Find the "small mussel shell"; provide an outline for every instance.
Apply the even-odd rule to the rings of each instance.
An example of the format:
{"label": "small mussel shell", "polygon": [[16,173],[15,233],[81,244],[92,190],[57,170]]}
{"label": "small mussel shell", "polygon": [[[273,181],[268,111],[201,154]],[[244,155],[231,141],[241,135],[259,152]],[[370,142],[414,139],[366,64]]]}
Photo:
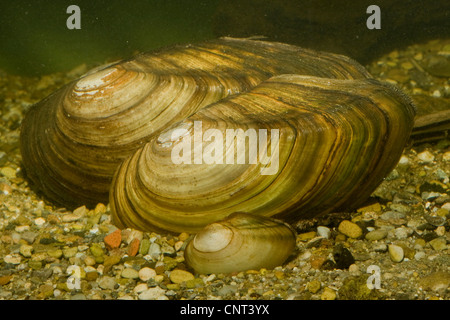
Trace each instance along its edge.
{"label": "small mussel shell", "polygon": [[81,78],[68,84],[31,108],[23,121],[20,140],[24,171],[37,188],[55,203],[68,207],[73,207],[83,204],[92,206],[99,202],[106,202],[113,174],[120,163],[133,152],[147,142],[155,134],[173,124],[184,119],[202,108],[229,95],[247,91],[273,75],[289,73],[312,75],[323,77],[348,79],[370,77],[365,69],[348,58],[327,53],[316,52],[285,44],[241,39],[223,38],[193,45],[177,46],[138,55],[132,58],[95,69]]}
{"label": "small mussel shell", "polygon": [[228,273],[249,270],[258,270],[262,268],[272,269],[283,264],[294,250],[296,242],[296,233],[290,226],[281,221],[265,217],[242,213],[234,213],[224,220],[213,223],[207,226],[190,241],[185,250],[185,259],[188,265],[193,268],[196,272],[205,274],[214,273]]}

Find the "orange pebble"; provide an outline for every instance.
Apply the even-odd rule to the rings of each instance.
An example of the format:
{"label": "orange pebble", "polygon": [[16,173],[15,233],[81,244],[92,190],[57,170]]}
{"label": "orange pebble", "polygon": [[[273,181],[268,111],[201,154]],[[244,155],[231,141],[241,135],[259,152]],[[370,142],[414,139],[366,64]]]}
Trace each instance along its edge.
{"label": "orange pebble", "polygon": [[140,239],[134,238],[130,244],[128,250],[128,255],[130,256],[134,256],[138,253],[140,241],[138,240]]}
{"label": "orange pebble", "polygon": [[118,229],[104,237],[104,242],[108,250],[111,250],[119,247],[122,239],[121,230]]}

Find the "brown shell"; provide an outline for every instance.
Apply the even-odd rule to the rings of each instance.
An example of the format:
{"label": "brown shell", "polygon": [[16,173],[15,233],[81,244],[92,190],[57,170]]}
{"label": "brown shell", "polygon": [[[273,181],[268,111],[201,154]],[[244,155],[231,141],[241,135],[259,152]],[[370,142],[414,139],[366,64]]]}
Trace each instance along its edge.
{"label": "brown shell", "polygon": [[85,76],[68,84],[33,107],[24,119],[21,134],[21,150],[25,171],[36,187],[42,191],[47,198],[63,206],[72,207],[83,204],[94,205],[99,202],[106,202],[113,174],[119,164],[132,153],[141,147],[160,131],[175,123],[184,119],[204,107],[229,95],[247,91],[272,76],[282,74],[297,74],[331,78],[349,79],[370,77],[367,71],[358,64],[346,57],[302,49],[298,47],[284,44],[242,39],[223,38],[194,45],[179,46],[139,55],[133,58],[93,70]]}
{"label": "brown shell", "polygon": [[[410,135],[414,118],[414,107],[410,99],[392,86],[370,79],[342,80],[290,74],[272,77],[248,92],[231,96],[200,110],[193,115],[155,136],[144,146],[123,162],[117,172],[110,194],[110,203],[114,221],[119,226],[147,230],[160,230],[197,232],[206,225],[226,217],[234,212],[244,212],[282,219],[289,222],[336,210],[355,208],[363,203],[397,163]],[[257,140],[236,146],[238,140],[245,141],[245,137],[232,136],[228,142],[228,130],[237,130],[261,133],[260,129],[266,129],[268,146],[259,143],[260,150],[265,151],[270,160],[253,162],[249,159],[238,165],[237,154],[249,155]],[[191,147],[190,161],[179,163],[173,159],[185,146]],[[196,123],[201,125],[204,145],[196,144]],[[216,161],[205,161],[205,151],[222,153]],[[262,172],[276,162],[277,169],[268,174]],[[207,137],[208,132],[215,132],[214,140]],[[270,137],[278,131],[278,141]],[[196,153],[204,158],[196,162]],[[215,144],[216,139],[227,141]]]}

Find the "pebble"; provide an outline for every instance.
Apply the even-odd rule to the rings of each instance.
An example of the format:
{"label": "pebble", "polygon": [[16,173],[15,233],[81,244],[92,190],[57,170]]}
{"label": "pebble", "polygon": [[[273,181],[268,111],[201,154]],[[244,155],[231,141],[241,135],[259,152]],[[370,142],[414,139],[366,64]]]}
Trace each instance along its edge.
{"label": "pebble", "polygon": [[419,283],[422,288],[426,290],[438,291],[442,291],[444,292],[450,285],[450,272],[438,271],[433,273],[432,273],[427,276],[424,277],[419,280]]}
{"label": "pebble", "polygon": [[400,262],[403,260],[404,256],[404,251],[402,248],[402,247],[395,245],[389,245],[388,248],[389,253],[390,257],[393,262]]}
{"label": "pebble", "polygon": [[421,251],[419,251],[415,253],[414,258],[415,260],[419,260],[425,258],[426,256],[425,252]]}
{"label": "pebble", "polygon": [[155,243],[151,243],[151,244],[148,251],[148,255],[150,255],[153,259],[158,258],[161,254],[161,248],[159,244]]}
{"label": "pebble", "polygon": [[217,291],[217,295],[221,297],[230,296],[234,295],[238,290],[238,287],[235,285],[223,285],[222,288],[221,288]]}
{"label": "pebble", "polygon": [[12,188],[9,184],[2,182],[0,184],[0,192],[4,194],[4,195],[8,195],[12,193],[13,189]]}
{"label": "pebble", "polygon": [[100,244],[96,243],[94,243],[90,246],[90,250],[94,257],[99,257],[104,255],[104,253],[103,249]]}
{"label": "pebble", "polygon": [[10,167],[3,167],[0,169],[0,173],[4,176],[9,179],[13,179],[16,178],[16,170]]}
{"label": "pebble", "polygon": [[357,264],[351,264],[348,269],[350,274],[355,275],[359,275],[360,273],[360,272],[359,268]]}
{"label": "pebble", "polygon": [[29,269],[30,268],[34,270],[40,270],[42,267],[42,261],[30,260],[28,262]]}
{"label": "pebble", "polygon": [[388,249],[387,245],[384,243],[377,243],[377,244],[373,246],[373,250],[376,252],[386,252]]}
{"label": "pebble", "polygon": [[167,296],[165,295],[166,291],[163,289],[159,287],[152,287],[154,288],[150,288],[140,293],[138,297],[140,301],[141,300],[168,300]]}
{"label": "pebble", "polygon": [[3,276],[0,276],[0,286],[1,286],[5,285],[9,283],[12,277],[11,275],[7,275]]}
{"label": "pebble", "polygon": [[423,151],[417,155],[417,158],[423,163],[430,163],[434,161],[435,159],[434,155],[429,151]]}
{"label": "pebble", "polygon": [[97,277],[98,279],[99,274],[95,271],[91,271],[86,273],[86,278],[85,276],[86,281],[96,281]]}
{"label": "pebble", "polygon": [[52,250],[48,250],[47,253],[49,256],[57,259],[61,258],[63,255],[63,250],[59,249],[50,249]]}
{"label": "pebble", "polygon": [[403,155],[402,155],[399,161],[399,165],[401,165],[406,166],[410,164],[410,160],[407,156]]}
{"label": "pebble", "polygon": [[23,244],[22,246],[21,244],[19,251],[21,255],[27,258],[31,257],[32,255],[33,250],[34,250],[32,246],[30,245]]}
{"label": "pebble", "polygon": [[362,234],[362,229],[356,224],[352,222],[347,220],[343,220],[339,225],[338,230],[343,234],[349,237],[354,239],[359,238]]}
{"label": "pebble", "polygon": [[10,263],[11,264],[16,265],[21,263],[21,257],[19,255],[15,254],[9,254],[3,257],[3,261],[6,263]]}
{"label": "pebble", "polygon": [[447,249],[446,239],[443,237],[439,237],[434,239],[429,242],[430,245],[434,250],[439,251]]}
{"label": "pebble", "polygon": [[140,269],[138,275],[139,275],[139,279],[143,281],[147,281],[155,277],[156,276],[156,272],[154,269],[147,267],[143,267],[145,268]]}
{"label": "pebble", "polygon": [[178,251],[182,249],[184,245],[184,241],[177,241],[174,245],[175,252],[176,251]]}
{"label": "pebble", "polygon": [[149,249],[150,245],[150,241],[147,239],[142,239],[141,243],[140,241],[139,254],[144,255],[148,254]]}
{"label": "pebble", "polygon": [[45,299],[51,297],[53,294],[53,286],[49,284],[44,284],[39,287],[39,291],[38,298],[43,299]]}
{"label": "pebble", "polygon": [[98,283],[99,287],[103,289],[110,290],[114,290],[117,283],[116,282],[115,278],[108,276],[103,276]]}
{"label": "pebble", "polygon": [[379,217],[383,220],[390,220],[403,219],[405,218],[405,214],[400,212],[394,211],[388,211],[384,213]]}
{"label": "pebble", "polygon": [[70,300],[87,300],[85,295],[82,293],[78,293],[70,297]]}
{"label": "pebble", "polygon": [[438,227],[437,227],[435,231],[436,235],[440,236],[441,237],[445,235],[446,231],[445,226],[440,226]]}
{"label": "pebble", "polygon": [[326,239],[329,239],[331,232],[332,231],[328,228],[324,226],[318,226],[317,229],[317,235]]}
{"label": "pebble", "polygon": [[67,213],[69,214],[65,214],[62,218],[62,220],[64,223],[68,223],[77,221],[81,219],[82,217],[82,216],[74,214],[75,213]]}
{"label": "pebble", "polygon": [[43,226],[46,222],[46,220],[44,218],[40,217],[39,217],[35,219],[34,222],[37,226]]}
{"label": "pebble", "polygon": [[370,241],[376,241],[384,239],[387,236],[388,232],[387,230],[383,229],[377,229],[367,233],[365,236],[366,239]]}
{"label": "pebble", "polygon": [[328,287],[325,287],[322,294],[321,295],[321,300],[335,300],[336,298],[336,292],[332,289]]}
{"label": "pebble", "polygon": [[316,233],[315,231],[311,231],[311,232],[302,233],[297,236],[297,239],[300,241],[308,241],[316,237]]}
{"label": "pebble", "polygon": [[112,267],[114,265],[118,264],[121,260],[121,256],[116,254],[112,254],[114,255],[107,256],[104,258],[104,262],[103,263],[105,268],[108,269]]}
{"label": "pebble", "polygon": [[135,279],[139,278],[139,272],[136,270],[132,268],[126,268],[122,271],[121,276],[121,277],[129,279]]}
{"label": "pebble", "polygon": [[405,227],[402,226],[402,227],[397,228],[394,230],[394,234],[397,239],[405,239],[409,237],[413,232],[413,229]]}
{"label": "pebble", "polygon": [[169,276],[170,280],[174,283],[182,284],[180,283],[185,282],[186,282],[195,278],[193,274],[187,271],[178,269],[174,269],[176,270],[172,270]]}
{"label": "pebble", "polygon": [[450,161],[450,151],[448,151],[444,153],[443,156],[443,160],[446,161]]}
{"label": "pebble", "polygon": [[307,289],[310,293],[314,294],[318,292],[321,288],[321,284],[320,281],[316,280],[313,280],[307,284]]}
{"label": "pebble", "polygon": [[137,252],[138,254],[140,241],[138,238],[134,238],[129,245],[128,250],[127,252],[129,256],[136,256]]}
{"label": "pebble", "polygon": [[64,248],[62,251],[63,256],[67,259],[68,259],[75,256],[78,251],[78,248],[76,247],[70,247],[68,248]]}
{"label": "pebble", "polygon": [[139,293],[143,292],[144,291],[148,290],[148,285],[145,283],[139,283],[133,290],[134,292]]}
{"label": "pebble", "polygon": [[119,248],[120,245],[122,240],[121,230],[117,229],[116,230],[104,237],[104,242],[107,249],[110,250],[117,248]]}

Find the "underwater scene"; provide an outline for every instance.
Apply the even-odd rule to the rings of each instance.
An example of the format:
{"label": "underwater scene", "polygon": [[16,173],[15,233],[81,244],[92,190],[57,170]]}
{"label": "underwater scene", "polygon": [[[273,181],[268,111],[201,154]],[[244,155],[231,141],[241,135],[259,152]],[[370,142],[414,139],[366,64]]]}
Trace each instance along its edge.
{"label": "underwater scene", "polygon": [[[90,1],[18,1],[0,3],[0,280],[0,300],[262,300],[450,300],[450,2],[417,0],[343,1],[308,0]],[[212,316],[214,310],[185,306],[173,312]],[[268,305],[255,305],[250,314],[268,314]]]}

